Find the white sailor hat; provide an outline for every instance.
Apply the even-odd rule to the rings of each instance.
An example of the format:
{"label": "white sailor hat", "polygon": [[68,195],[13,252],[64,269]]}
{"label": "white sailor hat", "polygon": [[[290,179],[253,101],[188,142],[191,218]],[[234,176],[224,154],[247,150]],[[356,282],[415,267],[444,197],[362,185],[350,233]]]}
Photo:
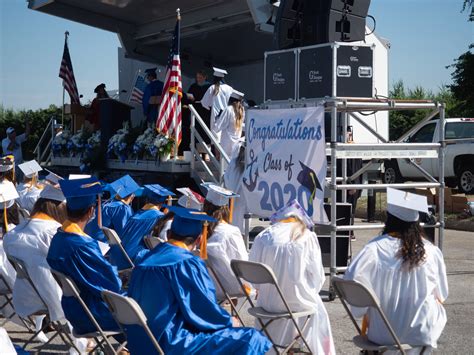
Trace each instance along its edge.
{"label": "white sailor hat", "polygon": [[207,188],[206,200],[216,206],[223,206],[228,205],[231,198],[239,197],[239,195],[230,190],[224,188],[219,186],[212,183],[204,183],[200,185]]}
{"label": "white sailor hat", "polygon": [[43,170],[41,166],[39,165],[37,161],[33,160],[31,160],[18,165],[18,166],[23,173],[27,178],[31,178],[37,173],[42,170]]}
{"label": "white sailor hat", "polygon": [[52,186],[47,184],[44,189],[40,192],[39,198],[41,198],[58,201],[60,202],[64,202],[67,200],[66,199],[61,189]]}
{"label": "white sailor hat", "polygon": [[403,221],[408,222],[414,222],[418,221],[419,217],[419,212],[423,212],[428,213],[427,197],[391,188],[387,188],[387,212]]}
{"label": "white sailor hat", "polygon": [[219,77],[221,78],[226,77],[224,76],[228,74],[228,72],[226,70],[215,67],[213,67],[213,72],[214,70],[213,74],[215,77]]}
{"label": "white sailor hat", "polygon": [[232,98],[240,100],[244,100],[243,99],[245,95],[245,94],[241,92],[234,89],[231,95]]}
{"label": "white sailor hat", "polygon": [[272,215],[271,215],[270,219],[271,223],[276,223],[287,218],[294,217],[299,219],[310,229],[315,225],[304,209],[298,202],[295,198],[294,200],[290,201],[283,207]]}
{"label": "white sailor hat", "polygon": [[2,203],[17,199],[19,196],[17,191],[13,183],[7,180],[4,180],[4,181],[0,183],[0,203]]}

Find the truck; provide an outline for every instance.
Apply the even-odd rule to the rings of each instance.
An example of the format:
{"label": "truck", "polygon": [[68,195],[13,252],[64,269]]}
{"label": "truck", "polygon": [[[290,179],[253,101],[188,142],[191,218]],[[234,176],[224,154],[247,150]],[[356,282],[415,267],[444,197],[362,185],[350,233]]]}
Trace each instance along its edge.
{"label": "truck", "polygon": [[[445,182],[448,187],[457,187],[462,192],[466,194],[474,194],[474,118],[447,118],[445,124],[445,140],[446,144],[445,157]],[[388,184],[393,183],[400,183],[408,180],[413,181],[424,179],[422,173],[405,159],[392,159],[384,161],[383,182]],[[411,143],[435,143],[439,142],[440,119],[434,119],[410,130],[400,142]],[[430,159],[414,159],[414,162],[420,166],[434,177],[438,177],[439,167],[437,159]]]}

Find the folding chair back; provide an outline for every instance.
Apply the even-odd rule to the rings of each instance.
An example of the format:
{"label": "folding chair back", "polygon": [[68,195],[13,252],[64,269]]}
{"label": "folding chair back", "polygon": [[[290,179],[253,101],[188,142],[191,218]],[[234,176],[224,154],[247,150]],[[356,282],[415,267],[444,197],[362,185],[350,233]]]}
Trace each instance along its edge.
{"label": "folding chair back", "polygon": [[252,284],[270,284],[277,285],[277,281],[272,269],[263,263],[259,263],[239,260],[231,260],[231,267],[235,274],[237,278],[241,278]]}
{"label": "folding chair back", "polygon": [[119,248],[122,254],[127,261],[130,266],[130,269],[134,268],[134,264],[125,250],[122,245],[121,240],[117,233],[112,229],[105,227],[101,228],[110,246],[115,246]]}
{"label": "folding chair back", "polygon": [[150,339],[150,340],[159,354],[163,355],[164,353],[156,339],[149,328],[147,323],[147,319],[141,308],[134,299],[120,295],[110,291],[104,290],[102,293],[102,297],[107,304],[114,318],[120,326],[125,325],[138,325],[143,329]]}
{"label": "folding chair back", "polygon": [[[403,354],[405,354],[404,349],[409,348],[411,346],[402,345],[398,337],[391,326],[381,307],[378,298],[374,293],[374,292],[359,282],[354,280],[345,280],[338,277],[332,277],[331,283],[335,290],[352,321],[358,331],[360,336],[362,336],[361,330],[347,304],[348,304],[354,307],[362,307],[360,308],[370,307],[376,310],[393,339],[398,349]],[[381,347],[387,349],[383,344]]]}

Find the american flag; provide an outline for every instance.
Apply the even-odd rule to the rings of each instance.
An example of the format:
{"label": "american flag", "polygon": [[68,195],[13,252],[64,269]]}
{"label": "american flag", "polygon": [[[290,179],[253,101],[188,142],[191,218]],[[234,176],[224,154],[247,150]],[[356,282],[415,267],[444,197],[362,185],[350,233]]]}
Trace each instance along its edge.
{"label": "american flag", "polygon": [[172,40],[172,45],[170,50],[164,86],[162,94],[162,101],[159,109],[157,123],[157,130],[162,133],[176,138],[178,147],[180,143],[182,135],[181,128],[181,122],[182,118],[181,109],[182,87],[181,68],[179,52],[180,36],[180,17],[178,16]]}
{"label": "american flag", "polygon": [[143,75],[139,73],[138,73],[133,87],[131,91],[130,99],[129,100],[130,103],[134,102],[141,105],[142,103],[143,95],[147,84]]}
{"label": "american flag", "polygon": [[68,93],[71,100],[71,104],[80,104],[79,94],[78,91],[73,71],[72,63],[69,52],[67,41],[67,33],[66,36],[64,47],[63,55],[60,67],[59,73],[59,77],[63,79],[63,86]]}

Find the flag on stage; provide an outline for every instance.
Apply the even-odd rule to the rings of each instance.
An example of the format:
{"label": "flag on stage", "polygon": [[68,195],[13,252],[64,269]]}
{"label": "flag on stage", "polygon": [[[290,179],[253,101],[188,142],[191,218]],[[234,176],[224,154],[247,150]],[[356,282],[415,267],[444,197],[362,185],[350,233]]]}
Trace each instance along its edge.
{"label": "flag on stage", "polygon": [[64,47],[63,55],[60,67],[59,77],[63,79],[63,88],[67,91],[69,95],[71,100],[71,104],[80,104],[79,94],[78,91],[73,71],[72,63],[69,52],[67,40],[67,35],[66,35]]}
{"label": "flag on stage", "polygon": [[180,56],[179,57],[180,45],[180,17],[178,12],[178,16],[172,40],[172,44],[169,55],[165,81],[162,94],[162,99],[158,114],[157,123],[157,130],[160,132],[176,139],[177,146],[179,146],[181,139],[181,124],[182,118],[181,109],[182,87]]}
{"label": "flag on stage", "polygon": [[129,100],[130,103],[134,102],[140,105],[142,104],[142,102],[144,91],[147,85],[144,75],[143,75],[139,72],[137,75],[134,85],[131,91],[131,94]]}

